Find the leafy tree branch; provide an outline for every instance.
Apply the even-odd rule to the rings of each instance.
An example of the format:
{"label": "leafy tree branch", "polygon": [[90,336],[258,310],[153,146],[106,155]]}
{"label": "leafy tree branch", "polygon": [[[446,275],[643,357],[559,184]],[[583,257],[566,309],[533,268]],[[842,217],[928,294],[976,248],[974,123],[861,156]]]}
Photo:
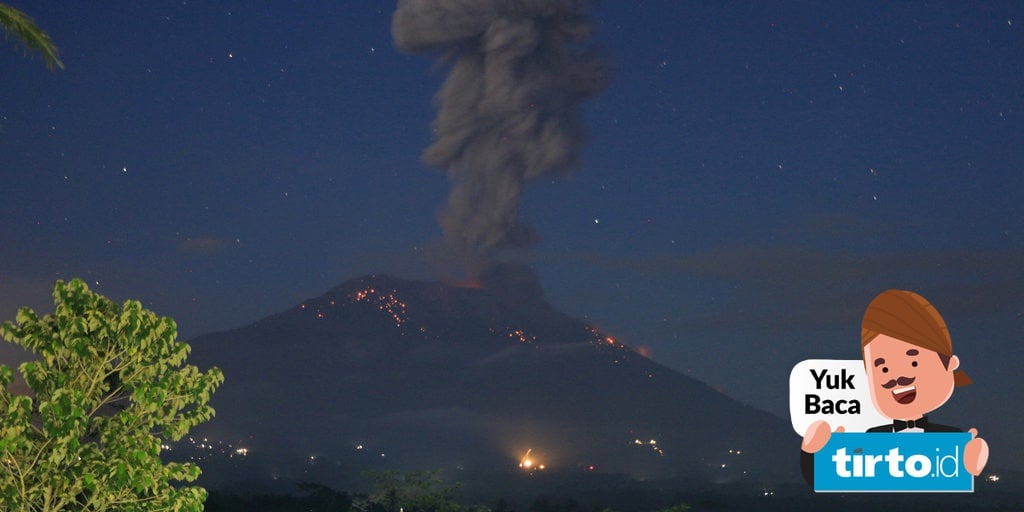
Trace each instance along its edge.
{"label": "leafy tree branch", "polygon": [[14,321],[0,325],[0,336],[35,353],[39,359],[20,364],[18,371],[32,392],[28,395],[14,395],[7,389],[13,378],[13,370],[0,364],[0,509],[13,511],[102,510],[201,510],[207,493],[203,488],[177,484],[196,480],[201,470],[192,463],[164,463],[160,457],[162,440],[180,440],[193,427],[212,418],[214,412],[208,402],[224,377],[217,367],[203,372],[185,362],[191,347],[178,340],[175,322],[143,308],[138,301],[129,300],[120,306],[88,289],[83,280],[59,281],[54,285],[55,312],[40,318],[29,308],[21,308]]}
{"label": "leafy tree branch", "polygon": [[14,36],[24,44],[28,49],[39,53],[42,57],[47,68],[51,70],[58,69],[64,69],[64,64],[60,58],[58,48],[47,34],[35,24],[31,17],[19,10],[4,4],[0,4],[0,27],[6,37]]}

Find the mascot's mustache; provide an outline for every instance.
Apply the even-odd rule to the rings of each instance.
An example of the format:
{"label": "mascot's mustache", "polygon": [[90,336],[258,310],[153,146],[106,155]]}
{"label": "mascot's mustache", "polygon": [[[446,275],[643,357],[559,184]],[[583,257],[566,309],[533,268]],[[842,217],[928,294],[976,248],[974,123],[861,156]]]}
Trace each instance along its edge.
{"label": "mascot's mustache", "polygon": [[886,389],[890,389],[898,385],[902,386],[906,386],[911,384],[917,379],[913,377],[902,377],[902,376],[897,379],[893,379],[881,385]]}

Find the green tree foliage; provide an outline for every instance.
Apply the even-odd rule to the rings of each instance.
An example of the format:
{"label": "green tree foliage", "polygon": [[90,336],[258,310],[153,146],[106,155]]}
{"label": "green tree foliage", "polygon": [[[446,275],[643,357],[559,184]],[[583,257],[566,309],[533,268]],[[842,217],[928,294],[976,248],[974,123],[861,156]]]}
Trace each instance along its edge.
{"label": "green tree foliage", "polygon": [[76,279],[68,283],[57,281],[53,293],[56,310],[40,319],[29,307],[17,312],[16,323],[6,322],[0,327],[2,337],[33,352],[39,359],[21,364],[18,370],[32,392],[27,396],[12,394],[8,389],[14,371],[0,364],[0,510],[17,511],[200,511],[207,492],[200,487],[179,484],[196,480],[201,470],[191,463],[163,463],[160,457],[162,440],[180,440],[192,427],[211,418],[214,412],[207,402],[224,378],[217,367],[204,373],[185,362],[191,347],[178,341],[175,321],[144,309],[138,301],[128,300],[121,306],[89,290],[83,281]]}
{"label": "green tree foliage", "polygon": [[60,58],[58,49],[49,36],[37,26],[30,16],[19,10],[4,4],[0,4],[0,26],[6,39],[13,35],[23,43],[28,49],[38,52],[43,58],[45,64],[51,70],[58,69],[64,69],[64,65]]}

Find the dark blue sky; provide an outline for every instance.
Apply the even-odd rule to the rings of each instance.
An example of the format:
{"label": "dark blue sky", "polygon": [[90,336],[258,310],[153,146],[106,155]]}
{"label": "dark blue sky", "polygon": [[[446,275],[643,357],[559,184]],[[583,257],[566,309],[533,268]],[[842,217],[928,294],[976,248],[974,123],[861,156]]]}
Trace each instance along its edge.
{"label": "dark blue sky", "polygon": [[[859,318],[872,296],[889,287],[918,291],[945,316],[964,367],[976,380],[936,413],[946,423],[976,425],[992,446],[994,466],[1024,449],[1015,432],[1024,415],[1016,405],[1024,394],[1019,374],[1024,336],[1024,8],[1019,2],[698,2],[664,0],[597,3],[595,40],[615,64],[615,79],[604,93],[582,105],[589,138],[581,168],[570,178],[529,184],[521,213],[541,238],[529,254],[552,303],[633,345],[647,346],[655,360],[707,382],[742,401],[786,417],[788,371],[803,358],[858,358]],[[427,57],[396,52],[390,38],[391,2],[108,2],[10,1],[30,14],[57,42],[67,69],[53,74],[9,39],[0,48],[0,316],[12,319],[18,305],[46,309],[53,280],[79,276],[113,299],[138,298],[156,312],[176,318],[183,338],[249,323],[367,272],[433,279],[427,253],[442,235],[435,218],[449,187],[444,172],[422,165],[418,155],[431,141],[432,97],[445,75]]]}

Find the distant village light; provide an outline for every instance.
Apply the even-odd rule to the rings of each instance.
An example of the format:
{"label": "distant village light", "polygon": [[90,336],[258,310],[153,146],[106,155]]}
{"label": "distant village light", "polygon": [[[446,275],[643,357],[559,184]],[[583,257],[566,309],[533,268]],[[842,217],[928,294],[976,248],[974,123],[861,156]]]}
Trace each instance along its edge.
{"label": "distant village light", "polygon": [[546,469],[546,466],[530,457],[533,448],[527,450],[527,451],[520,460],[519,467],[525,471],[529,471],[542,470]]}

